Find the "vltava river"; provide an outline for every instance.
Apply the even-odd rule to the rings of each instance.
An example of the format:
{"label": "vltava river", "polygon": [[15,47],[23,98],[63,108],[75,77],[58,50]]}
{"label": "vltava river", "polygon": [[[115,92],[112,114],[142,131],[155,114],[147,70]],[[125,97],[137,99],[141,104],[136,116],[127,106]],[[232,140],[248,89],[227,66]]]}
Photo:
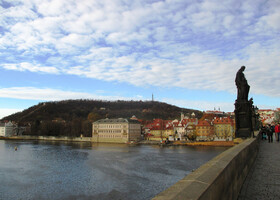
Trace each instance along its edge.
{"label": "vltava river", "polygon": [[59,199],[66,200],[70,199],[89,200],[95,199],[99,200],[126,199],[150,199],[160,192],[166,189],[200,166],[226,149],[221,147],[164,147],[144,145],[136,146],[132,146],[113,144],[68,143],[66,142],[45,142],[0,140],[0,199],[6,200],[49,199],[54,200]]}

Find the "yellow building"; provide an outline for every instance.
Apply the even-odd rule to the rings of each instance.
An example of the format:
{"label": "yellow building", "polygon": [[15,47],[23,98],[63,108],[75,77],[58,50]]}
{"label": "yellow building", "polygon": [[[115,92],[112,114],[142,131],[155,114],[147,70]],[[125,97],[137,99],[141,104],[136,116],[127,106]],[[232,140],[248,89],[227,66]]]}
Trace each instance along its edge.
{"label": "yellow building", "polygon": [[120,143],[136,142],[140,140],[141,138],[141,127],[140,123],[136,120],[125,119],[121,118],[117,119],[111,119],[105,118],[107,119],[102,119],[97,121],[93,123],[92,128],[92,138],[93,142]]}
{"label": "yellow building", "polygon": [[164,138],[165,136],[164,141],[166,138],[170,138],[171,135],[173,137],[175,133],[173,127],[171,128],[166,128],[163,133],[164,133]]}
{"label": "yellow building", "polygon": [[234,124],[230,117],[219,117],[217,118],[215,118],[213,122],[214,125],[215,141],[231,141],[233,140],[234,132]]}
{"label": "yellow building", "polygon": [[162,129],[151,129],[150,132],[151,136],[147,139],[149,140],[158,141],[162,141],[160,140],[165,141],[168,137],[168,140],[170,136],[174,136],[174,131],[173,127],[171,128],[167,128],[160,130]]}
{"label": "yellow building", "polygon": [[210,141],[214,139],[213,136],[214,138],[214,128],[212,124],[206,120],[199,120],[198,123],[195,128],[196,128],[196,140],[199,141]]}
{"label": "yellow building", "polygon": [[195,138],[196,136],[196,126],[198,122],[198,120],[193,121],[195,122],[188,122],[186,126],[186,134],[189,140],[190,139]]}
{"label": "yellow building", "polygon": [[151,128],[150,133],[151,134],[148,140],[158,141],[163,140],[164,136],[163,135],[163,130],[156,129],[152,129]]}

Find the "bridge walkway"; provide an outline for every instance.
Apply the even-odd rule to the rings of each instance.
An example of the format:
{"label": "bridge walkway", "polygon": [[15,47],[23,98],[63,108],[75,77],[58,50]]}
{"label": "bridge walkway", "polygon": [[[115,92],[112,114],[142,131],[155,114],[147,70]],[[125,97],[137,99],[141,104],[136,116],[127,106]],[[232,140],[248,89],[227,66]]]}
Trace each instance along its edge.
{"label": "bridge walkway", "polygon": [[238,200],[280,200],[280,142],[277,142],[274,137],[273,143],[269,143],[268,140],[260,140],[259,152],[253,165],[245,181],[239,194]]}

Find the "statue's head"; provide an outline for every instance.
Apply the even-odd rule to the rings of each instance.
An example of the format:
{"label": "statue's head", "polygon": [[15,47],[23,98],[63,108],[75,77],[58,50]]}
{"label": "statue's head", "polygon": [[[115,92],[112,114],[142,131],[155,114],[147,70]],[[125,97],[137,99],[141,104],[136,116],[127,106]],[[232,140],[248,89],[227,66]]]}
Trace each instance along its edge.
{"label": "statue's head", "polygon": [[245,70],[245,66],[242,66],[241,69],[243,72]]}

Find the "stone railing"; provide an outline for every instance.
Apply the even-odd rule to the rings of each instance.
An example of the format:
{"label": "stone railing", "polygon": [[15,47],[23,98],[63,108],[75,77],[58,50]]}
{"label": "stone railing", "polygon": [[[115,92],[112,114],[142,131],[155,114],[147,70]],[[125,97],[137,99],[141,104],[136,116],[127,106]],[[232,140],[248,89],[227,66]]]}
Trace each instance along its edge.
{"label": "stone railing", "polygon": [[188,199],[199,200],[216,200],[221,199],[234,200],[238,198],[238,195],[244,181],[250,169],[254,162],[258,152],[258,140],[255,138],[251,138],[245,140],[241,143],[231,148],[220,154],[172,186],[166,190],[158,194],[153,200],[184,200]]}

